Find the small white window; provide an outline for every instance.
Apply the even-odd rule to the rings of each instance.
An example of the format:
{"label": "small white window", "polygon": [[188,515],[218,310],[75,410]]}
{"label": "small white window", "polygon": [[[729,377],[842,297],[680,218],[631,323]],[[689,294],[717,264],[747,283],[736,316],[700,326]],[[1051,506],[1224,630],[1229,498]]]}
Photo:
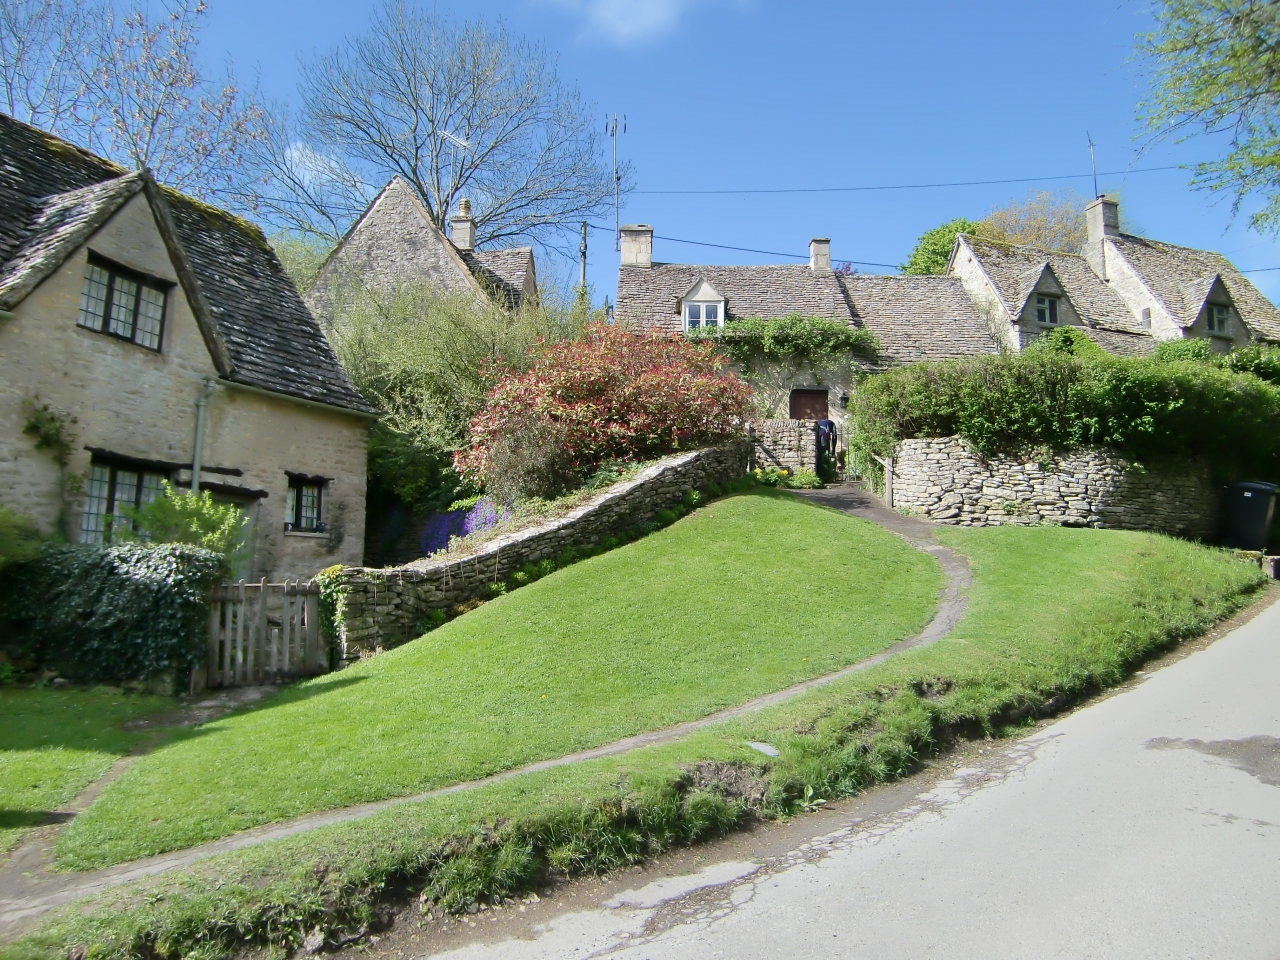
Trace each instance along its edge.
{"label": "small white window", "polygon": [[1143,328],[1149,329],[1151,325],[1152,312],[1150,307],[1146,307],[1141,309],[1141,324]]}
{"label": "small white window", "polygon": [[710,303],[686,302],[684,306],[684,316],[686,329],[691,331],[701,328],[718,328],[721,324],[721,305],[714,302]]}
{"label": "small white window", "polygon": [[1208,309],[1207,324],[1208,332],[1216,334],[1228,334],[1229,309],[1226,305],[1210,304]]}
{"label": "small white window", "polygon": [[1036,321],[1041,324],[1052,325],[1058,324],[1058,306],[1059,298],[1051,296],[1037,295],[1036,300]]}

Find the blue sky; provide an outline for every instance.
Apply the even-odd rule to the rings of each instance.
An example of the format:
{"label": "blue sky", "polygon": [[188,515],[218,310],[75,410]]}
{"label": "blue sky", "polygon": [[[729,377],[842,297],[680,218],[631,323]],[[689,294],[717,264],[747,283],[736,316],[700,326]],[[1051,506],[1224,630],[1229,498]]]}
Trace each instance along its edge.
{"label": "blue sky", "polygon": [[[662,194],[643,191],[879,186],[1053,176],[1088,172],[1087,129],[1096,143],[1100,172],[1184,164],[1212,156],[1218,144],[1206,139],[1140,151],[1135,108],[1145,92],[1139,65],[1133,62],[1135,36],[1152,27],[1148,4],[1112,0],[972,0],[960,4],[911,0],[873,3],[746,0],[439,0],[436,9],[459,18],[502,18],[512,29],[541,40],[558,56],[561,78],[577,83],[602,120],[613,111],[628,117],[619,153],[633,165],[637,191],[624,201],[622,222],[650,222],[658,236],[805,255],[811,236],[830,236],[834,259],[890,264],[903,262],[921,232],[960,214],[974,218],[1037,187],[1071,186],[1091,194],[1089,180],[929,189],[793,194]],[[364,0],[212,0],[201,54],[214,66],[229,57],[242,75],[257,70],[264,94],[285,98],[295,89],[299,57],[328,49],[362,28],[373,4]],[[1247,229],[1247,209],[1233,221],[1228,200],[1188,189],[1185,170],[1103,176],[1100,187],[1121,194],[1124,215],[1139,233],[1171,242],[1220,250],[1243,269],[1280,265],[1280,243]],[[656,240],[655,259],[694,263],[768,263],[795,260]],[[598,299],[615,291],[617,262],[610,234],[592,233],[588,275]],[[1280,298],[1279,272],[1250,275],[1273,300]]]}

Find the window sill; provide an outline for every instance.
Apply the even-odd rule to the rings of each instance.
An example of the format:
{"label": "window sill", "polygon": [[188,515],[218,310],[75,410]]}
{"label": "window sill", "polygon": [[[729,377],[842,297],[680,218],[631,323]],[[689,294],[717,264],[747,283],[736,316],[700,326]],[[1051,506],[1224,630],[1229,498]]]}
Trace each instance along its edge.
{"label": "window sill", "polygon": [[329,534],[326,532],[302,531],[293,530],[284,532],[286,537],[291,537],[311,539],[327,539]]}
{"label": "window sill", "polygon": [[1230,332],[1222,331],[1207,331],[1207,336],[1213,338],[1223,340],[1230,340],[1234,339],[1232,334]]}

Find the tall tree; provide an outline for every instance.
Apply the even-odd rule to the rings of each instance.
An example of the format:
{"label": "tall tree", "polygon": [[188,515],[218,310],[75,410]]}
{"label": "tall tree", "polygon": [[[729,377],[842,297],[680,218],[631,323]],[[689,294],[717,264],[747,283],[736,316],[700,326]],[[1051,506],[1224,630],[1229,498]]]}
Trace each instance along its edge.
{"label": "tall tree", "polygon": [[907,261],[900,269],[906,275],[944,274],[957,234],[971,234],[975,232],[977,224],[964,218],[957,218],[928,231],[921,236]]}
{"label": "tall tree", "polygon": [[478,244],[522,238],[553,244],[567,228],[601,212],[613,195],[614,179],[604,160],[602,129],[574,87],[564,85],[544,48],[512,35],[502,24],[460,23],[392,0],[375,12],[366,32],[303,65],[299,112],[275,121],[266,158],[280,191],[262,205],[282,227],[335,239],[383,184],[397,174],[411,186],[435,223],[443,229],[456,200],[469,195],[476,213]]}
{"label": "tall tree", "polygon": [[247,148],[264,137],[264,113],[253,95],[240,91],[229,68],[223,81],[212,82],[197,67],[198,33],[207,8],[203,0],[169,0],[158,19],[152,19],[140,8],[122,13],[105,0],[0,0],[0,78],[6,113],[81,144],[131,168],[149,167],[160,181],[203,199],[248,206],[258,190],[245,180]]}
{"label": "tall tree", "polygon": [[1014,200],[1003,206],[994,208],[976,225],[976,233],[987,238],[1036,247],[1047,250],[1077,252],[1082,249],[1087,238],[1087,227],[1085,209],[1087,201],[1079,194],[1070,189],[1059,191],[1035,191],[1020,200]]}
{"label": "tall tree", "polygon": [[1151,73],[1151,95],[1139,110],[1153,139],[1172,137],[1180,142],[1205,133],[1223,141],[1223,155],[1194,167],[1193,185],[1231,195],[1235,211],[1248,196],[1257,193],[1267,204],[1250,218],[1254,228],[1280,233],[1280,4],[1274,0],[1162,0],[1156,11],[1158,29],[1140,39],[1140,47]]}

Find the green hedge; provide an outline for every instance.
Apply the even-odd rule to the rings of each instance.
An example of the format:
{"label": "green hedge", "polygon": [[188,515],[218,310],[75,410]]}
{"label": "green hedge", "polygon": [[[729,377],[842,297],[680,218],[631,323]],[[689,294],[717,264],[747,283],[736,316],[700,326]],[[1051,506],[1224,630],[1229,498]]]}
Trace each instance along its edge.
{"label": "green hedge", "polygon": [[66,677],[88,681],[133,681],[171,670],[180,677],[204,660],[210,591],[221,578],[224,563],[220,555],[194,546],[179,544],[127,544],[101,548],[59,545],[43,547],[36,556],[7,568],[0,600],[14,628],[13,642],[20,657],[30,664],[55,668]]}
{"label": "green hedge", "polygon": [[1084,445],[1106,446],[1138,458],[1170,456],[1205,458],[1221,477],[1280,478],[1280,390],[1258,377],[1195,360],[1121,359],[1038,349],[1016,356],[997,356],[903,366],[867,380],[857,392],[852,407],[855,428],[850,443],[859,466],[871,464],[870,455],[890,456],[899,439],[961,435],[982,455],[1025,452],[1038,449],[1065,450]]}
{"label": "green hedge", "polygon": [[785,317],[769,320],[757,317],[728,320],[721,329],[690,331],[690,339],[711,341],[731,360],[744,364],[763,360],[773,362],[797,361],[820,365],[847,360],[854,356],[871,360],[877,359],[879,351],[879,342],[870,331],[830,319],[792,314]]}

